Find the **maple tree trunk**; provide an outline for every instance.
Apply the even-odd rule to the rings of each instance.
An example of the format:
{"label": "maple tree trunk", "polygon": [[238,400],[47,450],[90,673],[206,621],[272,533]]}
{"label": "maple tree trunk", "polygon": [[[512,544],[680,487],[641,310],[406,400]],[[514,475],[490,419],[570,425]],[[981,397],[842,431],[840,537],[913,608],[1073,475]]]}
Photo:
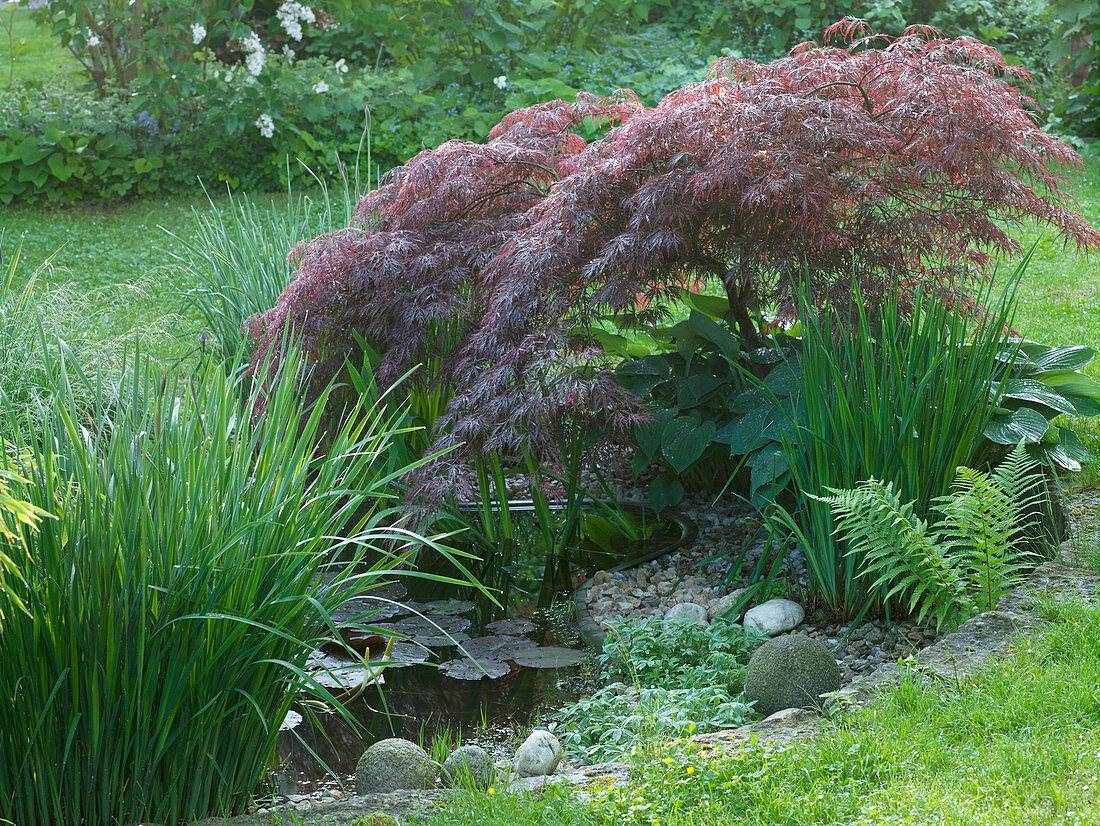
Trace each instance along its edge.
{"label": "maple tree trunk", "polygon": [[727,315],[727,321],[731,326],[735,323],[739,334],[750,349],[757,349],[763,346],[755,325],[748,312],[747,300],[743,294],[741,287],[742,279],[734,277],[729,267],[717,263],[714,270],[719,277],[727,294],[730,308]]}

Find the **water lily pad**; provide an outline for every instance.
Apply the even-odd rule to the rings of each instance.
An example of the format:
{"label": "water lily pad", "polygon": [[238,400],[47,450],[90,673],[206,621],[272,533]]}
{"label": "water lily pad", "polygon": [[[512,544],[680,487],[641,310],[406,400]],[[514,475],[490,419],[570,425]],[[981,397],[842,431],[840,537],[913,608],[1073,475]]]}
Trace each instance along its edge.
{"label": "water lily pad", "polygon": [[399,615],[401,607],[390,602],[373,599],[369,597],[356,597],[345,602],[334,610],[332,616],[333,621],[338,624],[345,624],[353,622],[364,624],[391,619]]}
{"label": "water lily pad", "polygon": [[501,635],[524,635],[535,631],[537,628],[536,624],[529,619],[503,619],[495,621],[486,625],[485,630],[490,631],[494,634]]}
{"label": "water lily pad", "polygon": [[440,672],[454,679],[469,680],[479,680],[483,678],[495,679],[505,676],[511,672],[511,666],[507,663],[500,660],[489,658],[472,659],[467,657],[463,657],[443,663],[439,668]]}
{"label": "water lily pad", "polygon": [[452,599],[439,600],[423,604],[424,612],[432,614],[465,614],[474,610],[475,606],[472,602],[464,600]]}
{"label": "water lily pad", "polygon": [[446,634],[439,634],[432,636],[416,636],[411,638],[411,641],[430,648],[443,648],[457,646],[461,645],[470,638],[468,635],[462,632],[451,632]]}
{"label": "water lily pad", "polygon": [[472,624],[470,620],[461,616],[446,614],[441,614],[429,617],[413,616],[397,621],[394,625],[398,632],[411,638],[442,636],[463,632],[470,628]]}
{"label": "water lily pad", "polygon": [[343,695],[357,691],[366,681],[370,680],[371,674],[362,659],[354,660],[348,658],[322,654],[315,652],[306,663],[305,670],[315,683],[307,685],[307,690],[316,690],[316,685],[324,688],[339,699]]}
{"label": "water lily pad", "polygon": [[528,638],[522,636],[508,635],[496,635],[476,638],[468,640],[462,643],[462,651],[468,656],[476,659],[489,658],[504,660],[514,659],[515,655],[520,652],[537,647],[536,643]]}
{"label": "water lily pad", "polygon": [[582,651],[560,647],[539,647],[521,651],[512,658],[518,665],[534,668],[563,668],[576,665],[583,661],[587,655]]}
{"label": "water lily pad", "polygon": [[392,648],[390,656],[391,664],[387,667],[394,668],[422,664],[432,656],[429,648],[413,641],[403,640],[396,640]]}

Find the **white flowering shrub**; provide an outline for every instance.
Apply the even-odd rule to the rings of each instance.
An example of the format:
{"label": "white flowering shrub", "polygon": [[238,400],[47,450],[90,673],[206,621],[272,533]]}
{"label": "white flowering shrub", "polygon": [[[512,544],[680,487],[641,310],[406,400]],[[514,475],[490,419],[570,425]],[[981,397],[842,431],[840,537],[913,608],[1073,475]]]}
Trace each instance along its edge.
{"label": "white flowering shrub", "polygon": [[297,99],[312,89],[315,95],[326,92],[338,83],[347,66],[312,66],[298,82],[286,76],[258,83],[265,73],[283,73],[297,58],[295,46],[305,41],[309,32],[333,30],[339,23],[329,12],[295,0],[281,3],[270,20],[251,18],[253,1],[212,0],[199,5],[166,0],[53,0],[32,10],[36,21],[50,27],[85,70],[101,95],[113,89],[125,89],[136,108],[163,123],[186,120],[200,111],[205,122],[216,121],[231,135],[254,124],[264,138],[274,138],[283,110],[297,106]]}

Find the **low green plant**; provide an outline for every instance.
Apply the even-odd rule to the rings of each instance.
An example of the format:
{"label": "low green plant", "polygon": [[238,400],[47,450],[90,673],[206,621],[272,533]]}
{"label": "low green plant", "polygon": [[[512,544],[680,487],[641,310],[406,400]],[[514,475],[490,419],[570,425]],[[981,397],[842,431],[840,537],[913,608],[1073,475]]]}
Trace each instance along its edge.
{"label": "low green plant", "polygon": [[709,625],[694,623],[665,623],[660,617],[615,623],[609,631],[600,660],[600,678],[611,682],[589,696],[562,707],[554,726],[565,748],[594,762],[621,758],[652,739],[664,739],[741,725],[750,711],[741,699],[745,666],[758,637],[723,619]]}
{"label": "low green plant", "polygon": [[[638,476],[654,461],[665,471],[648,485],[649,502],[658,512],[681,501],[686,488],[706,488],[744,467],[742,484],[736,486],[757,505],[774,498],[790,479],[784,463],[774,461],[781,451],[780,432],[788,423],[792,394],[797,388],[798,342],[787,335],[772,336],[766,348],[749,349],[727,322],[730,309],[728,299],[682,290],[681,297],[688,310],[687,318],[670,327],[655,327],[629,337],[600,330],[587,331],[610,353],[625,358],[615,371],[619,383],[635,394],[648,400],[653,420],[635,426],[634,476]],[[763,380],[763,389],[747,378],[751,375]]]}
{"label": "low green plant", "polygon": [[1006,356],[1004,333],[1011,328],[1016,286],[1026,266],[1026,257],[996,300],[986,292],[976,298],[989,310],[976,316],[948,308],[940,301],[917,293],[907,311],[898,292],[891,292],[873,319],[863,306],[857,291],[850,306],[832,308],[833,316],[819,314],[804,296],[800,304],[800,324],[803,335],[800,382],[801,404],[792,409],[792,428],[783,434],[782,457],[799,494],[790,511],[781,501],[771,505],[767,516],[778,531],[793,534],[805,552],[811,591],[828,607],[852,617],[870,605],[870,581],[855,556],[845,553],[837,539],[828,505],[816,498],[831,489],[850,489],[869,477],[892,483],[901,501],[912,501],[917,518],[926,518],[936,500],[948,492],[959,466],[968,466],[995,411],[990,401],[999,399],[998,362]]}
{"label": "low green plant", "polygon": [[1082,372],[1094,358],[1096,352],[1088,346],[1049,346],[1033,342],[1014,341],[1003,346],[998,356],[998,368],[990,380],[990,402],[993,406],[993,415],[981,434],[986,442],[976,447],[974,459],[979,461],[992,458],[1018,444],[1024,444],[1033,458],[1041,464],[1063,471],[1077,472],[1092,456],[1075,432],[1057,421],[1059,416],[1068,415],[1084,419],[1100,415],[1100,382]]}
{"label": "low green plant", "polygon": [[894,483],[870,479],[849,490],[827,489],[831,495],[814,498],[831,506],[838,534],[847,544],[847,554],[858,565],[858,575],[874,578],[869,590],[879,593],[884,604],[896,599],[909,612],[915,612],[918,623],[931,614],[938,626],[954,626],[977,611],[992,610],[1002,596],[1017,584],[1034,563],[1034,556],[1022,548],[1023,539],[1034,521],[1026,515],[1038,505],[1043,489],[1023,446],[1019,444],[1001,465],[990,473],[959,466],[951,494],[937,499],[932,508],[941,516],[940,522],[932,527],[914,514],[914,502],[903,503],[894,490]]}
{"label": "low green plant", "polygon": [[[242,811],[274,752],[279,726],[297,692],[308,685],[313,694],[331,702],[333,696],[302,670],[311,651],[338,632],[330,616],[337,606],[397,573],[426,541],[441,555],[450,551],[408,530],[389,506],[396,500],[393,483],[403,470],[389,471],[385,461],[392,429],[381,408],[359,404],[337,429],[322,430],[322,403],[307,407],[298,395],[296,352],[268,394],[264,419],[250,417],[242,370],[207,369],[194,376],[171,377],[136,352],[119,382],[83,372],[63,344],[56,359],[47,347],[38,353],[53,380],[51,409],[43,412],[41,432],[27,433],[15,424],[14,443],[27,445],[24,457],[3,456],[4,466],[27,479],[20,497],[57,517],[21,531],[29,559],[21,580],[9,578],[0,596],[0,690],[7,699],[0,711],[0,818],[20,824],[178,822]],[[359,563],[326,569],[339,550]],[[89,387],[92,406],[83,412],[75,387]]]}
{"label": "low green plant", "polygon": [[598,690],[592,695],[569,704],[558,713],[558,721],[551,726],[566,750],[591,762],[601,762],[622,758],[651,742],[743,725],[750,713],[749,707],[722,686],[701,686],[675,689],[660,687],[630,686],[620,683],[613,683]]}
{"label": "low green plant", "polygon": [[759,637],[738,625],[721,619],[709,624],[689,623],[668,623],[659,617],[617,622],[610,627],[599,661],[602,672],[608,677],[623,679],[642,686],[672,689],[721,686],[734,695],[741,693],[745,666]]}
{"label": "low green plant", "polygon": [[655,745],[636,755],[628,782],[603,784],[599,776],[582,785],[583,797],[573,789],[549,787],[544,795],[464,792],[448,804],[416,818],[423,826],[509,826],[516,823],[598,826],[698,826],[702,824],[789,824],[793,826],[950,823],[968,826],[1009,823],[1047,824],[1094,823],[1100,820],[1100,799],[1095,793],[1100,771],[1096,732],[1100,717],[1095,688],[1100,682],[1100,609],[1062,601],[1039,606],[1049,625],[1033,636],[1010,641],[1004,657],[992,658],[986,667],[950,682],[926,682],[904,672],[899,685],[883,690],[872,704],[827,722],[813,738],[783,746],[721,750],[706,745],[680,741]]}

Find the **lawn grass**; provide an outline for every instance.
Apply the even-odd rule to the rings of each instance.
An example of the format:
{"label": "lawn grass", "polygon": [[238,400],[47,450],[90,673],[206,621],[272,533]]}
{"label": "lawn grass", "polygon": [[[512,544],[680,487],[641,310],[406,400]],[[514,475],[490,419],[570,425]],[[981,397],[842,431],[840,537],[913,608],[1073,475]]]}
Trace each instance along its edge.
{"label": "lawn grass", "polygon": [[46,82],[59,76],[79,73],[81,68],[75,59],[48,30],[35,24],[27,10],[10,7],[0,10],[0,89],[9,89],[14,85],[25,81]]}
{"label": "lawn grass", "polygon": [[[1033,225],[1022,225],[1011,232],[1026,250],[1038,244],[1022,284],[1016,328],[1026,336],[1050,345],[1100,344],[1100,255],[1087,258],[1066,247],[1050,230],[1042,231]],[[1085,176],[1074,175],[1070,192],[1078,202],[1081,211],[1094,226],[1100,227],[1100,154],[1092,152],[1086,160]],[[1089,367],[1088,372],[1100,376],[1100,359]],[[999,267],[1002,272],[1010,271],[1012,262],[1006,261]]]}
{"label": "lawn grass", "polygon": [[1053,624],[1034,640],[1019,639],[1010,655],[952,685],[922,686],[913,679],[882,695],[872,706],[841,717],[816,739],[781,751],[746,750],[734,756],[715,754],[683,742],[662,746],[635,757],[632,781],[623,788],[595,791],[593,802],[585,804],[556,791],[528,796],[468,792],[445,809],[417,820],[424,826],[531,824],[664,824],[674,826],[705,824],[974,824],[1100,824],[1100,608],[1071,605],[1052,609]]}
{"label": "lawn grass", "polygon": [[[1020,289],[1016,328],[1024,336],[1049,345],[1087,344],[1100,352],[1100,254],[1086,258],[1068,247],[1049,230],[1043,231],[1033,225],[1022,225],[1013,229],[1012,234],[1026,250],[1037,245]],[[1077,201],[1081,211],[1094,227],[1100,227],[1100,153],[1095,146],[1085,157],[1085,175],[1073,174],[1070,193]],[[1074,429],[1095,455],[1100,456],[1100,420],[1063,416],[1061,423]],[[1085,465],[1083,473],[1072,479],[1072,485],[1090,488],[1100,486],[1100,461]],[[1086,373],[1100,379],[1100,357],[1084,368]],[[1013,261],[1001,261],[998,272],[1011,272]]]}
{"label": "lawn grass", "polygon": [[[43,261],[49,264],[38,273],[37,284],[44,289],[64,287],[86,297],[91,307],[103,309],[103,337],[116,337],[130,332],[155,331],[155,338],[149,344],[154,355],[164,359],[180,359],[193,352],[202,324],[197,314],[185,303],[184,294],[191,286],[186,269],[170,255],[178,246],[172,234],[186,239],[195,232],[196,215],[227,208],[228,196],[216,196],[210,201],[200,192],[197,196],[182,196],[166,200],[137,200],[114,206],[54,208],[45,207],[5,208],[0,219],[0,247],[6,260],[18,252],[21,260],[16,284],[26,280]],[[257,213],[272,212],[286,206],[286,193],[255,196]]]}

